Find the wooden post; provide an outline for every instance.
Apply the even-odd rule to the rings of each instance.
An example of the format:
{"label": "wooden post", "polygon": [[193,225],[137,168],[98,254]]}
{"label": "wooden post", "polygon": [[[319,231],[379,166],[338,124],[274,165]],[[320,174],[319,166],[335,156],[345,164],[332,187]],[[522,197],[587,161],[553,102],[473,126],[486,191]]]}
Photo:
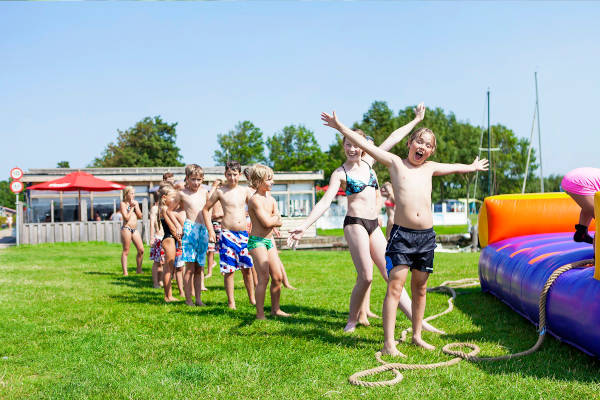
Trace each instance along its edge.
{"label": "wooden post", "polygon": [[60,210],[59,214],[60,218],[60,222],[64,222],[63,207],[63,192],[60,192],[59,195],[59,206]]}
{"label": "wooden post", "polygon": [[54,220],[54,200],[51,200],[50,211],[51,223],[52,223],[56,222]]}
{"label": "wooden post", "polygon": [[90,192],[90,216],[93,221],[95,221],[94,206],[94,199],[93,192]]}
{"label": "wooden post", "polygon": [[84,199],[82,199],[80,203],[80,221],[83,222],[87,221],[87,201]]}
{"label": "wooden post", "polygon": [[144,242],[149,245],[150,244],[149,240],[149,217],[148,198],[144,198],[142,202],[142,215],[143,213],[142,222],[142,237]]}

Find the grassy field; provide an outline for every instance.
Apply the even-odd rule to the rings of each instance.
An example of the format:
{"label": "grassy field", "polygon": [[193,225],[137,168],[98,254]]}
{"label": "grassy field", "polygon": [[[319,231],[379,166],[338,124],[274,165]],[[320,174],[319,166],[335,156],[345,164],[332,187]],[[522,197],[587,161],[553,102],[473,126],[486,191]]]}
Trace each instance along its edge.
{"label": "grassy field", "polygon": [[[373,354],[382,346],[381,320],[373,319],[371,327],[361,327],[352,335],[343,334],[350,292],[356,276],[348,252],[283,251],[281,255],[296,291],[284,290],[282,297],[283,310],[294,313],[293,318],[256,321],[239,276],[235,277],[238,311],[228,310],[222,280],[218,274],[207,281],[209,292],[202,296],[208,307],[191,308],[182,303],[163,304],[161,290],[152,289],[148,261],[143,275],[121,276],[119,263],[120,245],[89,243],[43,245],[9,249],[0,251],[0,398],[5,399],[311,399],[394,399],[398,398],[457,399],[594,399],[600,391],[599,362],[549,337],[537,353],[517,360],[475,364],[464,361],[453,367],[433,370],[406,372],[404,381],[393,387],[371,389],[352,386],[346,381],[353,372],[377,366]],[[424,338],[440,348],[448,342],[471,341],[482,346],[482,355],[498,355],[525,350],[537,341],[535,328],[495,298],[474,288],[459,290],[455,311],[433,322],[449,334],[442,336],[425,333]],[[430,287],[452,278],[476,277],[478,254],[456,254],[436,253],[435,272],[430,279]],[[408,357],[400,362],[429,363],[451,359],[439,350],[430,352],[402,343],[399,347]],[[386,286],[380,276],[375,276],[371,308],[379,314]],[[426,316],[445,310],[447,295],[429,293]],[[397,321],[398,332],[410,323],[401,313]],[[391,372],[376,378],[389,380]]]}
{"label": "grassy field", "polygon": [[[468,225],[453,225],[449,226],[434,226],[435,233],[439,235],[468,233]],[[317,235],[322,236],[344,236],[343,229],[317,229]],[[386,227],[382,227],[384,234],[386,233]]]}

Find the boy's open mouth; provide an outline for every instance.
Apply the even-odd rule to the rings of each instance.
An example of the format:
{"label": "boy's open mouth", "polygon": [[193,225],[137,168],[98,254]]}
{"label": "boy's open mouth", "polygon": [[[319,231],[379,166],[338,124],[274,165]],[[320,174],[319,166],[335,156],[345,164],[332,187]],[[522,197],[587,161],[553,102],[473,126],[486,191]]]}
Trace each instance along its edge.
{"label": "boy's open mouth", "polygon": [[422,151],[421,150],[417,150],[415,153],[415,160],[419,161],[420,160],[422,159],[424,155]]}

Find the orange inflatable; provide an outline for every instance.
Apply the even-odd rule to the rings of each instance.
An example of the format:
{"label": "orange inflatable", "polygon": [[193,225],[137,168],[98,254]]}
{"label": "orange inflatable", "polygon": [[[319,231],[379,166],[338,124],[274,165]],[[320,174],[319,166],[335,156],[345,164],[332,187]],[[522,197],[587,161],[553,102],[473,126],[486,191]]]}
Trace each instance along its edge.
{"label": "orange inflatable", "polygon": [[[581,209],[572,198],[565,193],[535,193],[533,194],[518,194],[498,195],[485,198],[484,203],[479,214],[479,238],[481,247],[485,247],[489,244],[505,239],[513,237],[534,234],[575,231],[574,227],[578,222]],[[595,220],[590,225],[590,230],[595,231]]]}

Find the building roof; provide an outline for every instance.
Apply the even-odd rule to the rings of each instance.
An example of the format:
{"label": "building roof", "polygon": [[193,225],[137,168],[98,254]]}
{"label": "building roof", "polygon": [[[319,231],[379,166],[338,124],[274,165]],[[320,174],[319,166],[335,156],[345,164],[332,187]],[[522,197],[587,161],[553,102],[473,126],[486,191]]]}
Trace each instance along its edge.
{"label": "building roof", "polygon": [[[172,172],[177,180],[185,178],[185,167],[128,167],[126,168],[62,168],[30,169],[24,173],[22,180],[25,183],[34,183],[45,182],[65,175],[75,171],[82,171],[87,172],[106,180],[117,182],[158,182],[162,181],[162,175],[166,172]],[[274,181],[309,181],[322,180],[324,176],[323,170],[317,171],[274,171]],[[218,178],[223,179],[225,170],[224,166],[217,166],[215,167],[203,167],[204,172],[205,181],[213,181]],[[241,181],[246,181],[242,173]]]}

